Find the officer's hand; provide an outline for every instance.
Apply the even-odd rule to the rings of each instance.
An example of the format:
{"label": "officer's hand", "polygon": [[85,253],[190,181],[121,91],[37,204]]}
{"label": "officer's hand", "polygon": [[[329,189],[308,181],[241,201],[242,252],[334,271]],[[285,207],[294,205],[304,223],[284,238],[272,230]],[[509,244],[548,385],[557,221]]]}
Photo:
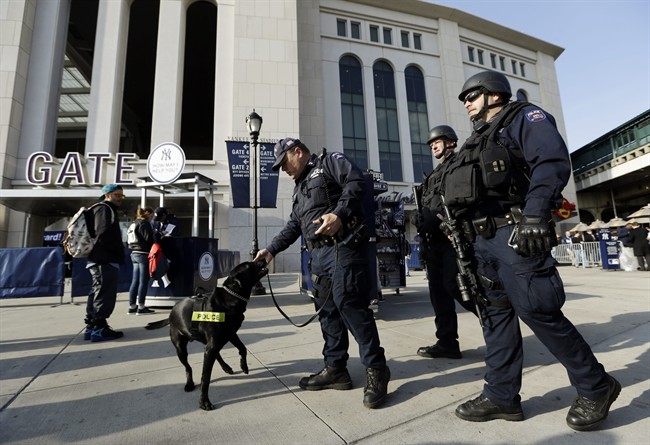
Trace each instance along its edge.
{"label": "officer's hand", "polygon": [[316,220],[312,221],[312,223],[320,226],[315,232],[316,235],[332,236],[335,235],[342,226],[342,222],[335,213],[328,213]]}
{"label": "officer's hand", "polygon": [[522,256],[533,256],[545,253],[550,252],[552,247],[556,244],[556,236],[550,225],[548,220],[538,216],[524,216],[519,224],[518,236],[514,243],[518,246],[519,252]]}
{"label": "officer's hand", "polygon": [[264,259],[268,265],[274,258],[273,256],[267,249],[263,249],[259,251],[258,251],[253,261],[254,262],[255,262],[261,259]]}

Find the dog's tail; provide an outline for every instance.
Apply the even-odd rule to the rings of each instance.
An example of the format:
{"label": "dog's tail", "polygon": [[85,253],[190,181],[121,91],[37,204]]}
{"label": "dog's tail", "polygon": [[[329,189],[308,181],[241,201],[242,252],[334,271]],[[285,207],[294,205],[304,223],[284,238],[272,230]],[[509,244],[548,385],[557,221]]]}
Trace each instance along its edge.
{"label": "dog's tail", "polygon": [[145,329],[150,330],[158,329],[168,325],[170,324],[170,322],[169,318],[166,318],[166,319],[154,322],[152,322],[148,323],[145,327]]}

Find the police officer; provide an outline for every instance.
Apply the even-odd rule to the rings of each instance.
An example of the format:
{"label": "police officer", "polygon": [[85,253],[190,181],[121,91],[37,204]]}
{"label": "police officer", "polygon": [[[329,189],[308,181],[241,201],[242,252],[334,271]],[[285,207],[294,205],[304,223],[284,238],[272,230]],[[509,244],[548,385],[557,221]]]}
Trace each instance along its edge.
{"label": "police officer", "polygon": [[362,202],[367,190],[362,171],[341,153],[315,155],[298,139],[288,137],[275,144],[275,162],[272,170],[281,169],[294,180],[293,207],[289,221],[268,247],[259,251],[255,259],[264,258],[268,263],[280,252],[286,249],[303,234],[311,255],[310,271],[312,275],[315,307],[320,309],[319,318],[324,340],[323,354],[325,366],[320,372],[301,379],[298,386],[306,390],[338,389],[347,390],[352,388],[352,381],[346,367],[348,356],[348,328],[359,345],[361,363],[366,367],[366,383],[363,402],[367,408],[377,408],[385,401],[390,374],[372,311],[369,307],[371,297],[368,291],[369,276],[367,266],[368,236],[363,231],[363,215]]}
{"label": "police officer", "polygon": [[[511,91],[507,78],[500,72],[486,71],[472,76],[466,81],[459,96],[474,126],[474,130],[447,171],[443,186],[446,201],[457,219],[470,221],[474,232],[466,235],[475,236],[473,244],[479,274],[498,285],[485,289],[488,302],[482,312],[484,322],[483,332],[486,345],[486,382],[480,396],[457,407],[456,416],[469,421],[486,421],[496,419],[515,421],[524,420],[519,393],[521,387],[523,354],[519,318],[525,323],[566,369],[571,383],[578,393],[566,417],[567,426],[580,431],[595,429],[606,419],[611,405],[621,391],[620,383],[605,372],[582,336],[561,311],[565,298],[563,285],[550,252],[557,240],[551,220],[551,210],[560,206],[562,201],[561,192],[570,177],[570,162],[567,148],[557,129],[554,118],[543,110],[529,103],[509,102]],[[511,239],[515,220],[518,220],[518,233]],[[519,217],[518,205],[523,215]]]}
{"label": "police officer", "polygon": [[445,164],[454,160],[458,137],[452,127],[445,125],[439,125],[430,130],[427,143],[440,163],[424,180],[422,186],[422,199],[417,220],[417,228],[422,240],[422,251],[426,267],[430,298],[435,314],[435,322],[437,342],[430,346],[422,346],[416,351],[419,356],[430,358],[443,358],[458,359],[462,358],[458,340],[458,325],[455,300],[468,310],[476,312],[474,305],[463,301],[456,282],[458,271],[454,250],[448,238],[440,229],[443,212],[440,208],[439,188]]}

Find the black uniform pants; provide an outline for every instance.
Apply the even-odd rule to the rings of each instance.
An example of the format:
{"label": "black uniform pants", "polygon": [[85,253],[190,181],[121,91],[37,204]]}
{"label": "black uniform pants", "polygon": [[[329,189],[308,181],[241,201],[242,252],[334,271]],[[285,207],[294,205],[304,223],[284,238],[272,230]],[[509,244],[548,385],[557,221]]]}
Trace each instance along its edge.
{"label": "black uniform pants", "polygon": [[437,343],[443,348],[451,350],[459,350],[458,333],[458,325],[455,301],[457,301],[469,310],[475,312],[473,305],[462,302],[462,298],[456,282],[458,271],[454,250],[449,241],[444,239],[431,241],[427,248],[428,259],[426,266],[430,300],[435,313],[435,322]]}
{"label": "black uniform pants", "polygon": [[319,319],[324,340],[323,355],[326,366],[346,367],[349,347],[348,330],[350,331],[358,344],[361,363],[367,368],[383,369],[386,365],[384,350],[380,345],[379,336],[373,313],[369,306],[371,299],[366,255],[367,245],[361,245],[355,251],[344,246],[325,246],[311,251],[311,274],[328,277],[332,280],[331,296],[327,301],[328,289],[314,283],[314,288],[318,290],[318,298],[314,299],[316,310],[324,305],[319,315]]}
{"label": "black uniform pants", "polygon": [[504,227],[497,230],[495,236],[488,240],[478,236],[474,245],[479,273],[502,284],[503,290],[486,290],[489,299],[498,301],[509,300],[512,307],[487,306],[483,332],[487,350],[485,359],[487,367],[483,394],[493,402],[500,405],[511,406],[519,403],[523,362],[522,339],[518,318],[528,325],[532,331],[566,369],[571,383],[580,395],[593,400],[602,397],[608,389],[607,376],[602,365],[598,362],[591,349],[582,336],[561,311],[565,298],[563,284],[550,254],[527,258],[518,255],[506,244],[513,227]]}

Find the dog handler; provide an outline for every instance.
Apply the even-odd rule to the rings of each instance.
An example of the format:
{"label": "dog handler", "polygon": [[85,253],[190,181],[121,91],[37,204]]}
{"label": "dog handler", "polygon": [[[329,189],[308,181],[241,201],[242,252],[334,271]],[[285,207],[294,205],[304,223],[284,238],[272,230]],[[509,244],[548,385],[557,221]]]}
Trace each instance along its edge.
{"label": "dog handler", "polygon": [[274,147],[275,159],[273,170],[281,169],[294,179],[293,208],[289,220],[282,231],[274,238],[268,247],[258,252],[255,261],[262,258],[269,262],[280,252],[285,250],[303,234],[311,254],[310,271],[312,275],[315,307],[320,308],[319,318],[324,341],[323,353],[325,366],[320,372],[301,379],[299,385],[302,389],[311,390],[333,389],[347,390],[352,388],[351,378],[346,368],[349,343],[348,328],[358,343],[361,362],[367,369],[363,403],[368,408],[377,408],[385,401],[390,374],[372,311],[369,307],[371,297],[368,291],[369,276],[366,263],[368,243],[367,236],[352,236],[362,227],[363,219],[362,201],[367,190],[361,170],[341,153],[330,153],[319,156],[312,154],[300,140],[288,137],[278,142]]}

